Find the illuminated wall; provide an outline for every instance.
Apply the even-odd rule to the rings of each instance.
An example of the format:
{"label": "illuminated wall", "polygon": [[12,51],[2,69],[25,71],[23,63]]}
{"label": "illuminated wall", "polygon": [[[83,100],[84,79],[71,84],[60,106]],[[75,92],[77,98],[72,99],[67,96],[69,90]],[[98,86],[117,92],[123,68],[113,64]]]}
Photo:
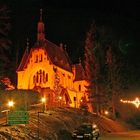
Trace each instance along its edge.
{"label": "illuminated wall", "polygon": [[[71,100],[72,101],[70,105],[70,106],[75,107],[79,107],[81,98],[86,94],[84,94],[85,90],[85,86],[87,83],[85,80],[79,81],[74,82],[74,77],[75,77],[74,73],[67,71],[63,69],[52,64],[46,51],[42,48],[37,48],[32,50],[31,50],[28,58],[28,62],[27,62],[25,67],[24,70],[20,71],[17,71],[18,79],[17,77],[18,82],[17,87],[19,89],[32,89],[36,86],[43,88],[49,87],[50,89],[54,90],[54,79],[55,75],[54,68],[58,69],[57,70],[57,73],[60,79],[60,86],[61,86],[67,89]],[[76,103],[75,100],[75,96],[76,98]]]}
{"label": "illuminated wall", "polygon": [[[81,98],[84,96],[88,99],[86,94],[85,96],[85,86],[88,83],[84,80],[75,81],[76,73],[76,69],[70,65],[70,62],[67,53],[61,44],[60,48],[55,44],[45,39],[45,33],[44,24],[42,20],[42,10],[40,10],[40,21],[38,22],[37,29],[37,41],[34,46],[35,47],[31,48],[30,52],[26,49],[21,61],[21,62],[17,71],[17,88],[20,89],[34,89],[35,87],[39,87],[42,89],[50,89],[53,93],[50,94],[54,94],[55,90],[55,86],[56,77],[58,78],[59,82],[59,86],[60,86],[67,91],[67,98],[70,98],[70,103],[69,105],[73,107],[79,107]],[[29,43],[27,41],[27,49],[28,47]],[[53,95],[51,98],[54,97]]]}

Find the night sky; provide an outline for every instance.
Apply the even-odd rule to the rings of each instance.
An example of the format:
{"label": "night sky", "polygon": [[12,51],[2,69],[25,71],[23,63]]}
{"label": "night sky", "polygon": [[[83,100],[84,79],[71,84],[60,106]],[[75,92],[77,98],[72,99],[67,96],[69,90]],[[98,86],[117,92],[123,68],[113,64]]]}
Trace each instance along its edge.
{"label": "night sky", "polygon": [[[43,10],[43,20],[45,24],[45,30],[46,38],[50,41],[59,45],[61,42],[67,45],[67,50],[73,62],[78,62],[79,57],[83,57],[84,44],[86,33],[94,19],[97,25],[108,25],[112,27],[114,31],[122,37],[128,40],[132,40],[134,42],[139,42],[140,24],[140,13],[139,6],[140,8],[139,0],[130,2],[123,0],[123,3],[121,0],[111,1],[96,0],[88,1],[89,0],[83,1],[79,1],[79,2],[71,0],[22,0],[24,1],[16,0],[6,0],[11,10],[12,20],[12,36],[13,44],[15,48],[20,48],[21,55],[25,49],[26,42],[26,38],[29,38],[31,46],[33,45],[34,41],[36,41],[37,23],[39,19],[39,9],[42,8]],[[138,51],[140,51],[139,46],[134,49],[134,55],[138,57]]]}

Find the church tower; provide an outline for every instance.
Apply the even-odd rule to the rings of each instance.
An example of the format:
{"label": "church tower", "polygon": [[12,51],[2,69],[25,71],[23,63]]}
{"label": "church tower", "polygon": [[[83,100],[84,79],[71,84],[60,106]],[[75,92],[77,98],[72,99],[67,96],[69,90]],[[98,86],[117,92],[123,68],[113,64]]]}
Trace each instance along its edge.
{"label": "church tower", "polygon": [[42,9],[40,9],[40,21],[38,22],[37,31],[37,41],[39,41],[40,42],[45,40],[45,33],[44,24],[42,20]]}

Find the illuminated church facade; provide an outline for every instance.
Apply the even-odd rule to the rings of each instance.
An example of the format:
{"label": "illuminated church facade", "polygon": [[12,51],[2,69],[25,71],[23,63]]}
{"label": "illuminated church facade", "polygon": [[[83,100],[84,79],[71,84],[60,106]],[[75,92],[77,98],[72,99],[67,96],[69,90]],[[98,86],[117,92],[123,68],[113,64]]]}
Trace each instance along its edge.
{"label": "illuminated church facade", "polygon": [[49,41],[45,38],[45,33],[44,24],[42,20],[42,12],[41,10],[40,21],[38,22],[37,29],[37,40],[33,47],[29,50],[28,44],[27,42],[27,47],[24,53],[21,61],[19,66],[17,70],[17,88],[20,89],[27,89],[36,90],[46,97],[48,105],[52,106],[58,101],[60,101],[62,105],[67,106],[78,108],[79,108],[81,102],[84,97],[88,102],[88,95],[87,95],[85,86],[89,85],[85,79],[85,75],[84,70],[81,64],[81,63],[72,65],[71,62],[67,53],[62,44],[59,46]]}

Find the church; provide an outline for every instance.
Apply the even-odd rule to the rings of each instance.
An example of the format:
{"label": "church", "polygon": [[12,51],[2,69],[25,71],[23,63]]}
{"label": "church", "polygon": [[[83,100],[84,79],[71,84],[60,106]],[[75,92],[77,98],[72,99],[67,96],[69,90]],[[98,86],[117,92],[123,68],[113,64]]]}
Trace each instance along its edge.
{"label": "church", "polygon": [[81,62],[77,64],[72,64],[68,55],[63,45],[61,43],[59,46],[51,42],[45,38],[45,34],[44,23],[42,20],[42,10],[40,10],[40,19],[37,25],[37,40],[34,44],[30,50],[29,49],[29,44],[27,41],[27,46],[23,55],[19,66],[17,70],[17,89],[27,89],[34,90],[38,91],[41,95],[45,96],[47,100],[47,105],[52,106],[57,104],[58,103],[64,106],[79,108],[82,101],[85,99],[88,101],[88,96],[86,92],[86,88],[85,87],[89,84],[86,80],[85,73],[83,68],[81,64]]}

